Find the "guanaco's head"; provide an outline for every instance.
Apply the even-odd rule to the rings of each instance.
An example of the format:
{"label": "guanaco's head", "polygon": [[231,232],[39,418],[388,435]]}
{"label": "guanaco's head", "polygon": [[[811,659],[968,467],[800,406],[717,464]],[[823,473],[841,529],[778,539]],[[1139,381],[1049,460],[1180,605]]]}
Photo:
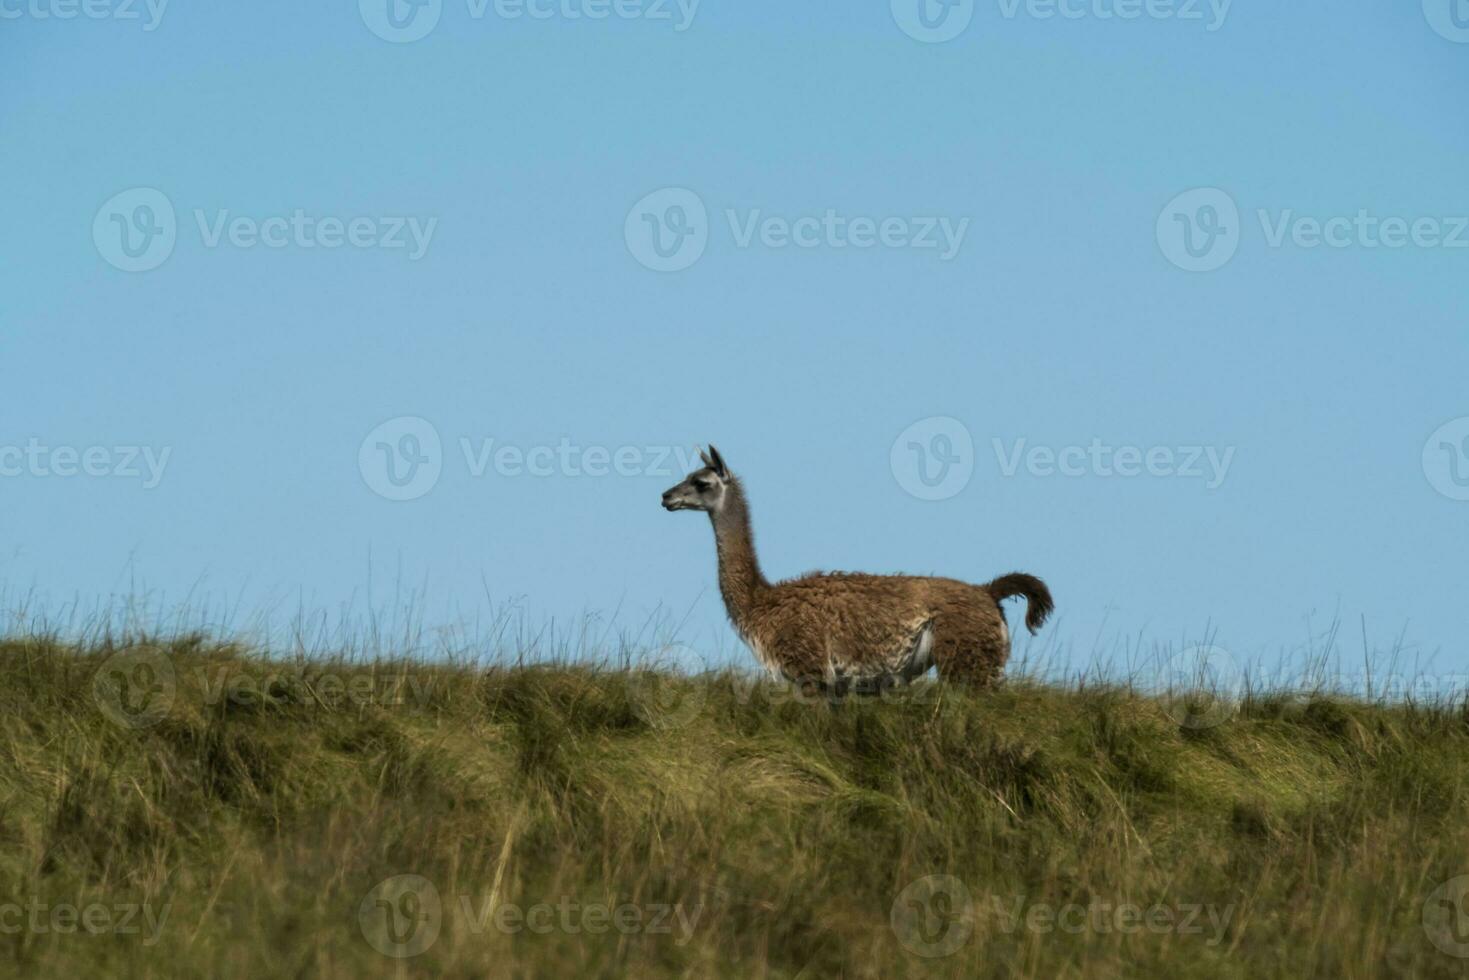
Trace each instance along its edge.
{"label": "guanaco's head", "polygon": [[700,457],[705,466],[688,475],[683,481],[663,493],[662,498],[663,507],[668,511],[685,510],[698,510],[716,514],[723,508],[726,493],[732,477],[718,451],[711,445],[707,452],[700,451]]}

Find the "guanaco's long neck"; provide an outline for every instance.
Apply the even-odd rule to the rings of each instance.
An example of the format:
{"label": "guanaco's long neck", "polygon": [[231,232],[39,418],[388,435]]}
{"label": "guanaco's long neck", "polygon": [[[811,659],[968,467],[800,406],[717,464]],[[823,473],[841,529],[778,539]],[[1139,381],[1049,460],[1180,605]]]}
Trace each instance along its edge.
{"label": "guanaco's long neck", "polygon": [[720,589],[729,617],[741,632],[747,632],[753,604],[757,594],[769,586],[761,571],[755,550],[748,506],[741,484],[733,481],[727,486],[725,504],[718,514],[711,514],[716,540]]}

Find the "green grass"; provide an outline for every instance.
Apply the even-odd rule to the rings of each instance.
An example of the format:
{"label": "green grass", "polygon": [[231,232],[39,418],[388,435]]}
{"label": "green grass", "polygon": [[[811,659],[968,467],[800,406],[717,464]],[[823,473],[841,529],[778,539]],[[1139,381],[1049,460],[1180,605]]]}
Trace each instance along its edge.
{"label": "green grass", "polygon": [[1434,889],[1469,870],[1469,715],[1460,704],[1392,705],[1253,694],[1216,725],[1191,728],[1176,705],[1109,687],[1014,682],[980,694],[929,686],[901,699],[816,705],[731,672],[698,677],[578,666],[479,668],[406,662],[275,661],[198,638],[76,648],[48,638],[0,642],[0,972],[29,976],[959,976],[1458,977],[1469,963],[1441,950],[1444,922],[1469,924],[1469,905],[1445,903]]}

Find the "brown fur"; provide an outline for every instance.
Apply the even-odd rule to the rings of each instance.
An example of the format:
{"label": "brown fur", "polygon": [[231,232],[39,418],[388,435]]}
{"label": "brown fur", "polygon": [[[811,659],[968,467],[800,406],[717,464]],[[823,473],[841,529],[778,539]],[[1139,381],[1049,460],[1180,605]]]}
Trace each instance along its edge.
{"label": "brown fur", "polygon": [[908,666],[910,675],[917,665],[912,657],[927,630],[931,630],[931,658],[944,679],[982,686],[999,681],[1011,647],[1000,601],[1019,594],[1028,599],[1027,625],[1034,633],[1053,607],[1046,585],[1033,576],[1015,572],[982,586],[947,578],[839,573],[816,573],[770,584],[761,572],[755,550],[747,500],[740,482],[725,470],[715,453],[719,466],[700,471],[666,494],[664,500],[701,475],[721,480],[724,490],[719,511],[710,511],[717,543],[720,589],[733,625],[768,669],[790,680],[845,690],[849,684],[884,683]]}

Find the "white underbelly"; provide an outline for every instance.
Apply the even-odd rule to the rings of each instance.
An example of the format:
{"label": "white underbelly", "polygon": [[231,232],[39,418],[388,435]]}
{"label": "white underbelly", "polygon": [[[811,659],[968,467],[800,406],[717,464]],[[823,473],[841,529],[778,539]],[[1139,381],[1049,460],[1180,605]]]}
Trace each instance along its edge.
{"label": "white underbelly", "polygon": [[906,664],[900,667],[897,676],[906,682],[913,680],[927,672],[934,664],[932,652],[934,643],[933,628],[931,624],[923,630],[910,658]]}
{"label": "white underbelly", "polygon": [[777,660],[766,651],[763,645],[751,637],[742,635],[742,639],[751,650],[757,660],[773,679],[778,680],[784,679],[784,673]]}

